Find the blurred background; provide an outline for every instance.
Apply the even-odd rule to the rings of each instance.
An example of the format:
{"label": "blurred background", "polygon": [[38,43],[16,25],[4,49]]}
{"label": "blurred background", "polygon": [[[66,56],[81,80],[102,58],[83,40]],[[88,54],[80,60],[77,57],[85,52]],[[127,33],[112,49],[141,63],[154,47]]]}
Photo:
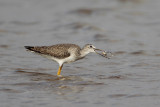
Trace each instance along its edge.
{"label": "blurred background", "polygon": [[[76,107],[86,106],[89,107],[95,107],[99,106],[104,107],[152,107],[150,106],[159,107],[160,103],[160,38],[160,0],[0,0],[0,107],[34,107],[45,107],[67,107],[65,106]],[[61,78],[56,77],[56,73],[58,69],[58,64],[52,61],[50,61],[40,56],[27,52],[23,47],[27,45],[36,46],[59,44],[57,43],[74,43],[79,45],[82,47],[89,43],[103,50],[114,52],[114,57],[110,59],[106,59],[95,54],[90,54],[84,59],[71,64],[65,64],[62,73],[65,77]]]}

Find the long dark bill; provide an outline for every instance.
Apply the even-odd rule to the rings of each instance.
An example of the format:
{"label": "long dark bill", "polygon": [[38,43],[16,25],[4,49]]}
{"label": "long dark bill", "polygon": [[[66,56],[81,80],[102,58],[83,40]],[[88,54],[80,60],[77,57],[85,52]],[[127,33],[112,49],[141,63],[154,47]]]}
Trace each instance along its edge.
{"label": "long dark bill", "polygon": [[110,59],[113,55],[111,52],[107,52],[103,50],[99,49],[97,49],[95,48],[94,50],[96,54],[97,54],[106,58]]}

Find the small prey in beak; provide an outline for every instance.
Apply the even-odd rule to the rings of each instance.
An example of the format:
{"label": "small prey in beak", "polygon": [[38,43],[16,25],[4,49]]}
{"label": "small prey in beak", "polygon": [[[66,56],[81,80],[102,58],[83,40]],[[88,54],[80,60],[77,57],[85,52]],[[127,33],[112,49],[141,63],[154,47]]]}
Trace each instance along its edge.
{"label": "small prey in beak", "polygon": [[114,55],[110,52],[109,51],[107,52],[103,50],[94,48],[95,53],[97,53],[99,55],[109,59]]}

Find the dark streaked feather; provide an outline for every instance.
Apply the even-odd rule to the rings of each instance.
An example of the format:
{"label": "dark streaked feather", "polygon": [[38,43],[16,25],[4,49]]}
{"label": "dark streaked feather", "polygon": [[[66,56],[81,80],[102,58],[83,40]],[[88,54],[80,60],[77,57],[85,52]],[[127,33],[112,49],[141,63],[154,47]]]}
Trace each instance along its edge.
{"label": "dark streaked feather", "polygon": [[81,48],[77,45],[73,44],[56,44],[58,45],[46,46],[34,46],[36,47],[29,46],[25,46],[25,48],[31,51],[35,51],[33,52],[38,53],[40,54],[52,56],[57,58],[62,59],[70,56],[70,52],[69,54],[68,49],[71,47],[78,48],[79,51],[80,49]]}
{"label": "dark streaked feather", "polygon": [[25,48],[31,51],[34,47],[32,46],[24,46]]}

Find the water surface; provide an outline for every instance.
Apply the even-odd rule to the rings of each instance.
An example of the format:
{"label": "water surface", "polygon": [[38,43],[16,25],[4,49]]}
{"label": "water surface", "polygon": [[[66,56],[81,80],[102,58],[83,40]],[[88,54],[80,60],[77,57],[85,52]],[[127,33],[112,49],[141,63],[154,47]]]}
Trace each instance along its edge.
{"label": "water surface", "polygon": [[[159,107],[160,103],[160,41],[160,27],[159,0],[78,0],[36,0],[32,1],[20,0],[0,0],[0,65],[0,106],[3,107],[53,107],[80,107],[84,106],[89,107],[152,107],[150,106]],[[26,51],[23,46],[28,45],[52,45],[58,43],[76,43],[82,47],[84,44],[91,43],[97,47],[114,53],[114,57],[110,59],[104,58],[95,54],[89,54],[86,58],[70,64],[65,64],[62,71],[63,77],[57,77],[56,73],[58,69],[58,64],[42,57]]]}

